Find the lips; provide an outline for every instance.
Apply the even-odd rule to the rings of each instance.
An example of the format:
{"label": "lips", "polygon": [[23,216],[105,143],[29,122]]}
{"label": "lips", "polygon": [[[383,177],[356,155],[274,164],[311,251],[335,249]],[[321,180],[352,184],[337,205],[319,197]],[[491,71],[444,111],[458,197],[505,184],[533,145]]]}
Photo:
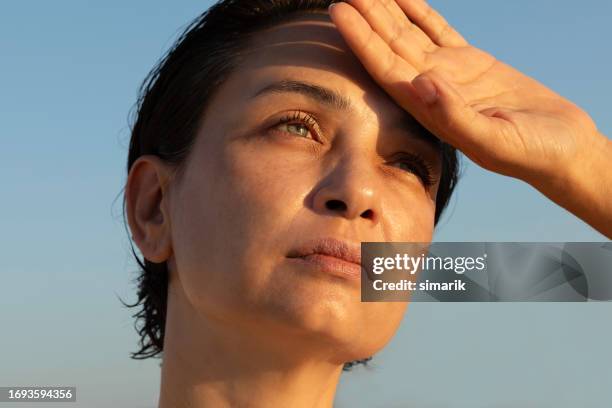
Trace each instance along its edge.
{"label": "lips", "polygon": [[333,238],[323,238],[311,240],[290,251],[287,257],[300,261],[310,266],[341,277],[352,279],[359,279],[361,272],[361,249],[360,244],[340,240]]}

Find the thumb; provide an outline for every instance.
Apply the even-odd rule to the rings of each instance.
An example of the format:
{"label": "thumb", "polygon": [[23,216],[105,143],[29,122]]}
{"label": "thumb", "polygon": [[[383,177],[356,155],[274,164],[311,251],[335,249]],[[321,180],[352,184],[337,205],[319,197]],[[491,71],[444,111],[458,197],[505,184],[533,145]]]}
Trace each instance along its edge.
{"label": "thumb", "polygon": [[490,119],[470,107],[459,93],[446,81],[438,74],[431,70],[416,77],[412,82],[412,86],[419,97],[420,109],[429,120],[431,126],[435,128],[437,135],[461,150],[471,150],[470,147],[477,147],[493,129]]}

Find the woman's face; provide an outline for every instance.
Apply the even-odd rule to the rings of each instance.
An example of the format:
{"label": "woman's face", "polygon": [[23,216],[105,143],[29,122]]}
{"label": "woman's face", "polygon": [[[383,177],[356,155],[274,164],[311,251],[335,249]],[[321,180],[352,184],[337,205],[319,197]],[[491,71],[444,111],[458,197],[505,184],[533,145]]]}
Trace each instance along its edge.
{"label": "woman's face", "polygon": [[295,340],[333,351],[330,357],[339,363],[369,356],[382,348],[395,331],[405,310],[406,303],[360,303],[360,281],[331,273],[313,263],[289,257],[296,249],[314,240],[331,238],[357,245],[363,241],[431,241],[434,223],[435,201],[441,165],[438,147],[412,130],[410,116],[377,87],[342,40],[327,15],[309,15],[274,27],[257,35],[242,64],[217,91],[208,108],[185,166],[170,188],[169,206],[172,255],[170,259],[171,297],[177,289],[199,315],[227,322],[256,336]]}

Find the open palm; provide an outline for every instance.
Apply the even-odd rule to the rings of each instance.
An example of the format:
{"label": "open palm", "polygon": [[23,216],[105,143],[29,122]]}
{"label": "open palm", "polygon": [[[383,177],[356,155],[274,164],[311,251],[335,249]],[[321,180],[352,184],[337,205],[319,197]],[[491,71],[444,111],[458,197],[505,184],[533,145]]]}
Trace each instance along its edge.
{"label": "open palm", "polygon": [[[599,142],[596,125],[587,113],[540,83],[470,44],[423,0],[348,0],[334,5],[330,10],[330,16],[347,43],[373,78],[393,99],[433,133],[456,147],[484,168],[530,182],[545,177],[554,177],[560,160],[579,160],[581,154]],[[426,99],[427,90],[431,92],[435,99]]]}

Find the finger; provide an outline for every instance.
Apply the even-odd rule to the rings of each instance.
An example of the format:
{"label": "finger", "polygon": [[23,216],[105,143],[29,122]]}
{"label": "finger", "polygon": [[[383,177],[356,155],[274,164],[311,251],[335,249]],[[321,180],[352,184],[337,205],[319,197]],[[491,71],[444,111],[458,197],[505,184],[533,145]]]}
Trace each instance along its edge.
{"label": "finger", "polygon": [[390,94],[397,94],[397,90],[392,86],[394,83],[410,81],[419,74],[415,67],[395,53],[383,39],[372,29],[368,23],[356,9],[347,3],[336,3],[329,11],[332,20],[348,45],[361,62],[364,67],[375,80],[382,87]]}
{"label": "finger", "polygon": [[429,37],[417,26],[410,21],[394,0],[348,0],[347,2],[357,9],[369,24],[392,49],[403,57],[411,62],[418,62],[414,58],[422,59],[423,53],[430,50],[435,46]]}
{"label": "finger", "polygon": [[420,75],[412,81],[413,90],[421,98],[419,107],[415,106],[412,113],[427,128],[435,134],[460,150],[477,162],[485,162],[489,160],[481,159],[494,153],[496,135],[500,135],[504,126],[509,126],[504,120],[484,115],[469,106],[459,93],[435,71],[429,71]]}
{"label": "finger", "polygon": [[467,41],[434,9],[424,0],[395,0],[411,21],[420,27],[422,31],[426,33],[434,43],[442,47],[459,47],[468,45]]}

